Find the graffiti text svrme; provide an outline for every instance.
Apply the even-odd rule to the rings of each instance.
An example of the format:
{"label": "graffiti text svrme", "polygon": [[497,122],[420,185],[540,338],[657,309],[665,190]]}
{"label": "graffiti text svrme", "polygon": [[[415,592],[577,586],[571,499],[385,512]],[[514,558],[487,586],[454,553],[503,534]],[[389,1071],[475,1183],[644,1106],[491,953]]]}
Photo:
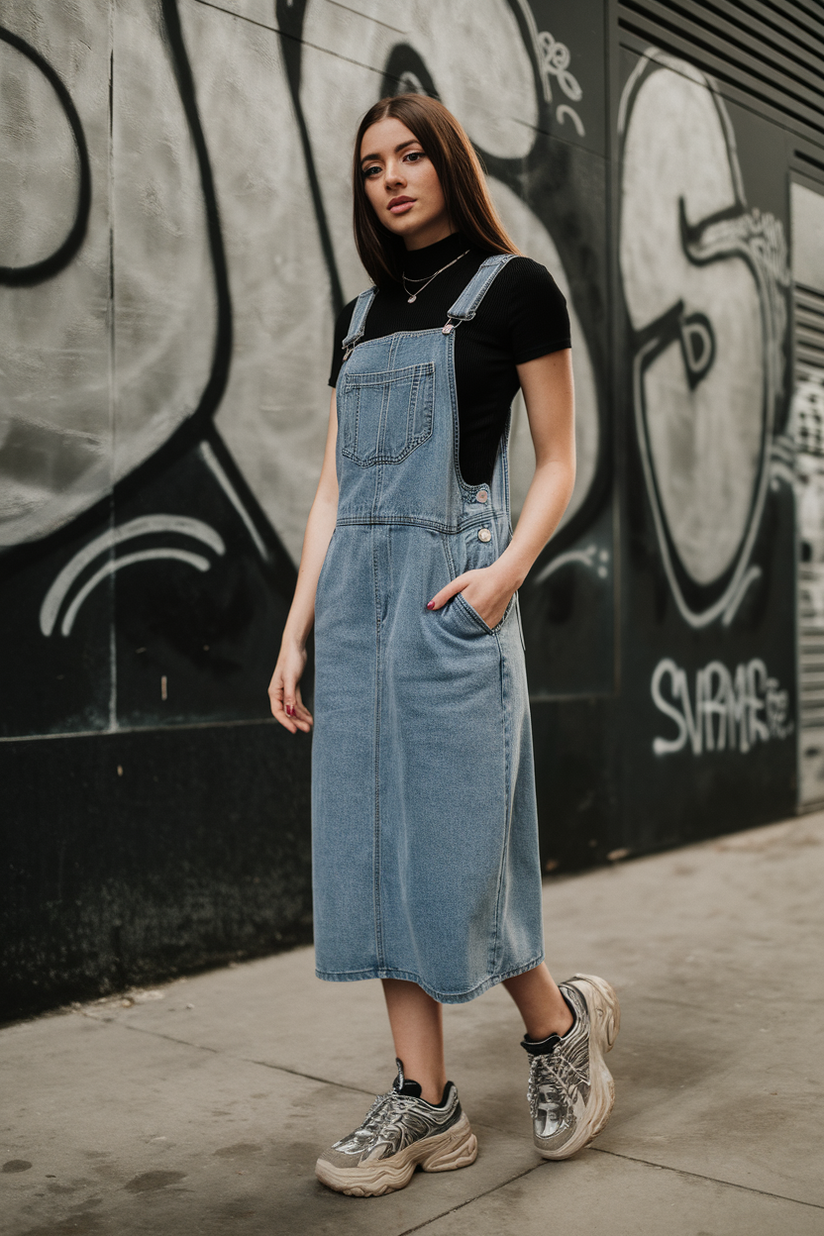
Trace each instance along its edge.
{"label": "graffiti text svrme", "polygon": [[695,756],[707,751],[737,748],[745,753],[758,742],[784,738],[792,732],[793,725],[789,717],[789,696],[774,677],[770,677],[763,661],[756,658],[738,665],[734,674],[721,662],[716,660],[696,671],[694,695],[691,695],[686,671],[669,658],[663,658],[656,667],[651,680],[651,694],[656,707],[675,723],[678,732],[673,738],[655,737],[652,750],[659,756],[680,751],[689,743]]}

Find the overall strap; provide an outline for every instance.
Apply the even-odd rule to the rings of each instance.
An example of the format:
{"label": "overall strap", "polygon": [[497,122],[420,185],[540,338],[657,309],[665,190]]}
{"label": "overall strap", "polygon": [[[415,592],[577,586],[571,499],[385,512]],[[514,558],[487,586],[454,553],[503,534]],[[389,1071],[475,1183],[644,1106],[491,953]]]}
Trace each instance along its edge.
{"label": "overall strap", "polygon": [[481,302],[492,283],[502,268],[516,255],[512,254],[493,254],[483,261],[475,275],[448,311],[448,316],[457,325],[462,321],[470,320],[474,317]]}
{"label": "overall strap", "polygon": [[375,296],[377,288],[373,285],[362,292],[358,297],[354,306],[348,334],[343,341],[343,346],[347,353],[358,343],[364,333],[367,316]]}

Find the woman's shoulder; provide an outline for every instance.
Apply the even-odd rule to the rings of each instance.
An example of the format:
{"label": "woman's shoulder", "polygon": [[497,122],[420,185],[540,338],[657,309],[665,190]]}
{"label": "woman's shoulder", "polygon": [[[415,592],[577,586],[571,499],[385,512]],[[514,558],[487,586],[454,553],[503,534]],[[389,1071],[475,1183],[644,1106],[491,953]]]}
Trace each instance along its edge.
{"label": "woman's shoulder", "polygon": [[570,347],[570,329],[569,314],[565,298],[548,268],[527,256],[518,254],[512,257],[500,271],[490,292],[488,311],[490,321],[511,340],[516,363],[532,359],[545,353]]}
{"label": "woman's shoulder", "polygon": [[507,289],[513,294],[529,297],[535,296],[543,298],[548,296],[565,305],[566,301],[558,285],[547,267],[525,255],[519,254],[512,257],[503,269],[499,277]]}

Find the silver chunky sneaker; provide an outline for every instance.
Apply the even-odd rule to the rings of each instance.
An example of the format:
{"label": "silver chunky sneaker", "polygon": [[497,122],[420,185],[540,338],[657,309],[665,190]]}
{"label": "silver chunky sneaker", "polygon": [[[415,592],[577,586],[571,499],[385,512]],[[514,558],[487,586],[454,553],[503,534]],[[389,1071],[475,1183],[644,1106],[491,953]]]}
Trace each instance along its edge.
{"label": "silver chunky sneaker", "polygon": [[448,1082],[440,1105],[432,1105],[420,1098],[420,1085],[404,1079],[402,1062],[397,1059],[398,1075],[389,1093],[377,1096],[360,1127],[336,1143],[317,1159],[316,1175],[322,1183],[337,1191],[356,1196],[376,1196],[406,1187],[417,1166],[429,1172],[453,1170],[473,1163],[477,1155],[477,1141],[462,1110],[454,1083]]}
{"label": "silver chunky sneaker", "polygon": [[533,1143],[545,1159],[564,1159],[570,1157],[589,1143],[606,1126],[614,1101],[614,1084],[603,1055],[612,1048],[620,1026],[620,1009],[614,989],[603,979],[590,975],[577,975],[558,986],[575,1015],[575,1023],[563,1037],[553,1035],[538,1044],[524,1038],[523,1045],[532,1057],[527,1095],[533,1122]]}

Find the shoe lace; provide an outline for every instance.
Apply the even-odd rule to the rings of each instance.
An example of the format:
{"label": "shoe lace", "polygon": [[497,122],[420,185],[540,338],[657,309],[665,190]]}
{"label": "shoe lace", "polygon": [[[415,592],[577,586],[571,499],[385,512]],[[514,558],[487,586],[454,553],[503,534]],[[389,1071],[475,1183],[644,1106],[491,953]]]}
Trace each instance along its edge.
{"label": "shoe lace", "polygon": [[387,1126],[396,1123],[403,1115],[408,1105],[408,1100],[393,1090],[376,1097],[359,1126],[350,1137],[361,1137],[365,1135],[374,1138],[385,1133]]}
{"label": "shoe lace", "polygon": [[527,1097],[532,1118],[537,1118],[539,1105],[540,1090],[549,1091],[550,1101],[563,1108],[567,1107],[574,1099],[579,1088],[588,1083],[587,1073],[556,1048],[553,1053],[546,1055],[533,1055],[531,1065],[527,1093]]}

